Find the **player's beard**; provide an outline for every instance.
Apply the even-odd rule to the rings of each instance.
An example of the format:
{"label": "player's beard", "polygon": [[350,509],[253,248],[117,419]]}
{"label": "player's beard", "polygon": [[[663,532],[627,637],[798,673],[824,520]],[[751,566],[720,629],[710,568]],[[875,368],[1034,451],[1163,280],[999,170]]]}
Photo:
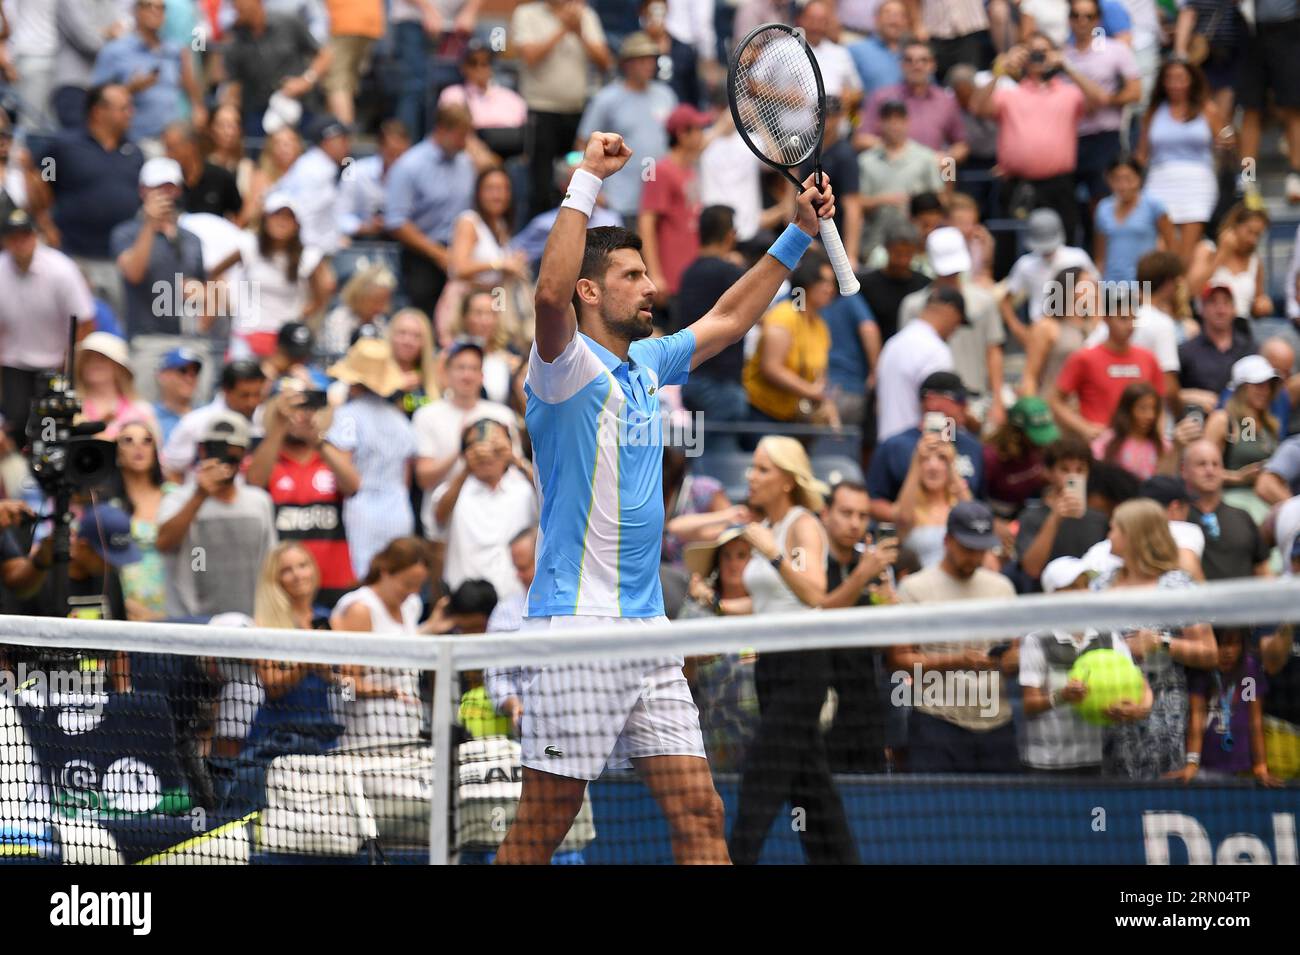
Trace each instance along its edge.
{"label": "player's beard", "polygon": [[608,331],[617,336],[630,342],[650,337],[653,332],[653,322],[649,318],[641,319],[639,307],[630,317],[615,317],[607,315],[601,317]]}

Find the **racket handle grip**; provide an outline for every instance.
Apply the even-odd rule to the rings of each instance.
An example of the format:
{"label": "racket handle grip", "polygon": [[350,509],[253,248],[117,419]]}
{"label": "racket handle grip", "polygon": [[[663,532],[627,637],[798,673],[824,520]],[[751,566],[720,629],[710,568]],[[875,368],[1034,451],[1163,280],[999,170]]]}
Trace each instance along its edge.
{"label": "racket handle grip", "polygon": [[840,294],[846,296],[856,294],[861,286],[850,265],[849,259],[833,219],[821,219],[819,223],[819,235],[837,278]]}

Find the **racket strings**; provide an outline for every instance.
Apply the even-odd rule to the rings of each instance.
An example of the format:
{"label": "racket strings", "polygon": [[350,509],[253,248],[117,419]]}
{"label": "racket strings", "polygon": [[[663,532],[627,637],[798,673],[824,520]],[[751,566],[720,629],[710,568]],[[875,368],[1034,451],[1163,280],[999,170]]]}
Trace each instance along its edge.
{"label": "racket strings", "polygon": [[737,57],[734,84],[736,103],[746,132],[757,149],[772,162],[789,167],[797,166],[811,155],[820,140],[821,106],[817,82],[808,53],[799,41],[784,31],[772,30],[757,35]]}

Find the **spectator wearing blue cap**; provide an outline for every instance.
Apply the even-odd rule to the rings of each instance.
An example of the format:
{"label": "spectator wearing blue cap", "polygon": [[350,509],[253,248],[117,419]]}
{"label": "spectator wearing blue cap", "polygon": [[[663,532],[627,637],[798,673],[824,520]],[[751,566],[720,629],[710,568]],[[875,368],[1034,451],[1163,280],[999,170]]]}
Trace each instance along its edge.
{"label": "spectator wearing blue cap", "polygon": [[200,374],[204,364],[201,355],[196,351],[187,347],[178,347],[167,352],[159,362],[155,379],[158,398],[153,404],[154,413],[162,434],[162,444],[167,443],[180,419],[192,410]]}

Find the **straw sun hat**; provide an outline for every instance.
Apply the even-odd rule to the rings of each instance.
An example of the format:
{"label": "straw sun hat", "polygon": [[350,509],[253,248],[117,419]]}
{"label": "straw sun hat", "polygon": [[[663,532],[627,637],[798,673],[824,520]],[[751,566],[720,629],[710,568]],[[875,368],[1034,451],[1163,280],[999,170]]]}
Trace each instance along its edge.
{"label": "straw sun hat", "polygon": [[357,384],[382,397],[388,397],[401,388],[403,374],[393,358],[389,344],[381,339],[362,338],[353,344],[344,358],[330,367],[327,372],[329,376],[349,384]]}

